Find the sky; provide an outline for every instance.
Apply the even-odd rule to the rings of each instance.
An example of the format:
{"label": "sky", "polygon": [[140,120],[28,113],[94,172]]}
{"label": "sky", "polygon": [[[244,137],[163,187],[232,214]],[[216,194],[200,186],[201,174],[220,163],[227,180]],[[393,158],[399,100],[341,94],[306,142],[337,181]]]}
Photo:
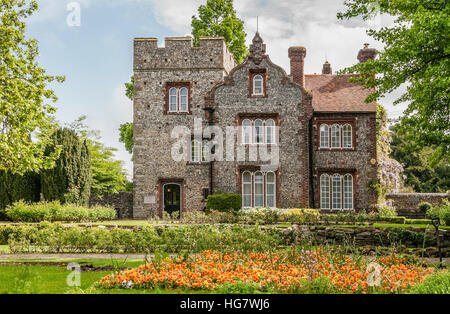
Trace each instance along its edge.
{"label": "sky", "polygon": [[[69,123],[83,115],[87,115],[87,123],[91,129],[100,130],[103,142],[108,146],[117,148],[116,158],[123,161],[130,179],[132,174],[131,155],[124,149],[124,145],[118,141],[120,124],[132,121],[133,111],[132,102],[126,98],[124,84],[129,81],[133,71],[133,37],[155,37],[159,39],[159,45],[164,46],[164,37],[185,36],[191,33],[191,18],[206,0],[87,0],[71,1],[38,0],[39,10],[27,20],[27,35],[39,41],[40,56],[39,63],[51,75],[65,75],[65,83],[50,85],[58,97],[56,119],[63,123]],[[323,63],[328,60],[336,71],[355,64],[358,52],[366,42],[380,51],[383,46],[368,36],[365,31],[370,27],[390,26],[393,20],[389,17],[383,17],[367,22],[357,19],[349,21],[339,21],[336,17],[337,12],[344,11],[343,0],[233,0],[237,15],[244,23],[249,45],[257,29],[256,17],[259,16],[259,32],[267,45],[267,52],[273,62],[281,66],[289,73],[288,47],[293,46],[306,46],[305,73],[321,73]],[[379,102],[386,107],[390,118],[398,117],[405,110],[405,105],[393,106],[392,102],[401,94],[399,90]],[[76,10],[67,8],[70,3],[80,6],[79,26],[69,22],[78,21],[71,18]]]}

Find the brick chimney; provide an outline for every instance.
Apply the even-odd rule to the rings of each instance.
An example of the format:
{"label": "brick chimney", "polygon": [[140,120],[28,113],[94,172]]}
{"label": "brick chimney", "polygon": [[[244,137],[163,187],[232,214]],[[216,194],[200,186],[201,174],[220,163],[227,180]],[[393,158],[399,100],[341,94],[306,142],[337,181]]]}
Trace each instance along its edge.
{"label": "brick chimney", "polygon": [[359,51],[357,58],[358,59],[360,63],[364,63],[368,61],[370,59],[374,61],[378,52],[377,50],[373,48],[369,48],[369,44],[368,43],[364,43],[364,48]]}
{"label": "brick chimney", "polygon": [[322,74],[332,74],[332,70],[331,66],[328,61],[326,61],[323,66]]}
{"label": "brick chimney", "polygon": [[303,47],[293,47],[289,48],[288,53],[290,59],[291,75],[295,83],[299,84],[304,87],[305,86],[304,71],[304,59],[306,56],[306,49]]}

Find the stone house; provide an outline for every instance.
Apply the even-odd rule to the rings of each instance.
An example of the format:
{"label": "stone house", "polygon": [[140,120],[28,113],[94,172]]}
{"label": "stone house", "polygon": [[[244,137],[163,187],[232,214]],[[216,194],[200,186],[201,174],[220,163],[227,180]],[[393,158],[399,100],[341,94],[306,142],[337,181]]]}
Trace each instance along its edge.
{"label": "stone house", "polygon": [[[134,109],[134,218],[143,218],[168,212],[185,212],[205,209],[207,196],[218,191],[242,194],[243,207],[318,208],[324,211],[358,210],[371,208],[377,201],[375,191],[369,187],[371,181],[376,179],[377,169],[376,140],[376,105],[363,102],[370,91],[348,82],[349,75],[338,76],[332,74],[331,65],[326,61],[321,74],[304,74],[306,49],[302,47],[291,47],[288,52],[291,66],[290,75],[270,60],[261,37],[257,32],[250,47],[250,54],[241,65],[236,63],[223,38],[217,37],[200,38],[199,47],[193,47],[191,37],[165,38],[165,48],[158,47],[156,38],[136,38],[134,42],[134,68],[135,86]],[[357,54],[360,62],[375,58],[377,51],[366,46]]]}

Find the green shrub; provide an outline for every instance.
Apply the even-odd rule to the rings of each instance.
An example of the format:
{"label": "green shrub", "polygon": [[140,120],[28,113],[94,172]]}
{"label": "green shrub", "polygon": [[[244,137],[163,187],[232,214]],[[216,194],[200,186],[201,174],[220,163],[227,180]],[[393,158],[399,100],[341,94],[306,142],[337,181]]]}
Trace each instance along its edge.
{"label": "green shrub", "polygon": [[69,204],[63,206],[57,201],[48,203],[46,202],[31,204],[26,203],[22,201],[19,201],[10,206],[6,210],[6,215],[11,221],[18,222],[35,222],[48,221],[53,222],[57,221],[74,222],[89,222],[115,219],[116,215],[116,211],[113,208],[96,206],[91,209]]}
{"label": "green shrub", "polygon": [[393,224],[405,224],[406,222],[406,217],[400,216],[396,217],[381,217],[382,220]]}
{"label": "green shrub", "polygon": [[441,272],[434,274],[423,281],[413,286],[409,292],[413,294],[450,294],[450,273],[442,271]]}
{"label": "green shrub", "polygon": [[427,225],[432,223],[430,219],[406,219],[405,222],[407,224],[420,224]]}
{"label": "green shrub", "polygon": [[420,211],[422,213],[426,214],[426,213],[428,210],[433,208],[432,204],[431,204],[428,202],[423,202],[418,205],[419,212]]}
{"label": "green shrub", "polygon": [[237,194],[217,194],[208,196],[207,203],[207,211],[215,210],[221,212],[236,212],[242,208],[242,199],[241,195]]}
{"label": "green shrub", "polygon": [[397,217],[397,213],[395,209],[391,206],[385,205],[383,205],[378,208],[378,213],[379,217],[383,218],[390,217]]}
{"label": "green shrub", "polygon": [[40,200],[40,193],[41,189],[40,182],[40,178],[38,174],[28,173],[22,176],[20,175],[11,174],[10,172],[0,171],[0,221],[7,219],[5,211],[6,207],[17,201],[22,200],[32,202],[36,202]]}
{"label": "green shrub", "polygon": [[266,230],[256,227],[246,227],[231,225],[212,226],[208,225],[171,228],[155,228],[148,226],[135,230],[115,228],[116,229],[82,228],[74,226],[64,226],[60,223],[43,222],[38,224],[0,227],[0,239],[6,239],[12,253],[31,253],[35,252],[50,253],[151,253],[155,252],[178,253],[198,253],[206,250],[229,251],[251,251],[264,252],[279,246],[283,240],[283,233],[276,230]]}

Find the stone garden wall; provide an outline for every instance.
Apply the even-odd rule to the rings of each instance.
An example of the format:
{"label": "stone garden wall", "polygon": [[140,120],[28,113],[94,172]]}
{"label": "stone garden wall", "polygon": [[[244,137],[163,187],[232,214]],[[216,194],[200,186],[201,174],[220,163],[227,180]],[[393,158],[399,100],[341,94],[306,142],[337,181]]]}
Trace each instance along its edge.
{"label": "stone garden wall", "polygon": [[114,194],[106,195],[102,197],[98,197],[92,194],[89,202],[89,206],[92,207],[96,205],[113,207],[116,210],[118,219],[132,219],[133,215],[132,211],[133,211],[133,192],[121,192]]}
{"label": "stone garden wall", "polygon": [[446,193],[394,193],[390,194],[387,194],[386,197],[387,200],[392,202],[392,206],[396,208],[398,215],[414,216],[422,214],[419,212],[418,205],[423,202],[428,202],[435,206],[441,205],[445,199],[450,199],[450,194]]}
{"label": "stone garden wall", "polygon": [[[329,243],[356,245],[357,246],[388,247],[401,245],[410,248],[433,248],[437,252],[437,238],[434,226],[428,229],[415,227],[403,228],[356,227],[298,226],[294,226],[285,230],[285,232],[291,232],[293,238],[300,242],[303,239],[308,238],[321,245]],[[439,229],[440,246],[442,249],[444,257],[450,255],[450,230],[444,229]]]}

